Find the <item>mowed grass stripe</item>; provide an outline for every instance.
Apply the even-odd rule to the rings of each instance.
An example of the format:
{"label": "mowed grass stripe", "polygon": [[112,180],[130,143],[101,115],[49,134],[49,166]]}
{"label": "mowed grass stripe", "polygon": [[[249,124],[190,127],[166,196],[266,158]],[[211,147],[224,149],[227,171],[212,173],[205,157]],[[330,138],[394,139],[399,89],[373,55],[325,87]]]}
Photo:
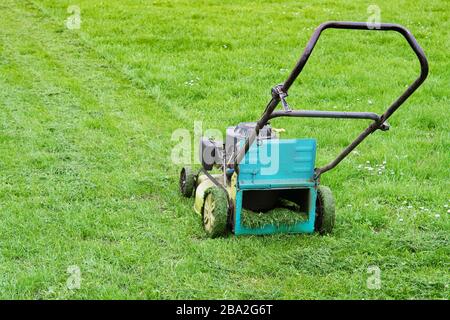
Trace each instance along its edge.
{"label": "mowed grass stripe", "polygon": [[[25,161],[7,163],[10,180],[4,183],[8,189],[1,193],[6,196],[16,193],[16,200],[10,199],[9,206],[2,206],[4,216],[1,236],[14,242],[3,242],[8,254],[32,260],[35,266],[47,265],[57,271],[61,279],[66,279],[64,263],[68,263],[64,257],[72,257],[74,263],[95,247],[100,253],[104,249],[111,249],[115,243],[125,240],[124,246],[130,246],[132,237],[145,238],[144,242],[159,241],[157,234],[152,235],[148,223],[169,219],[168,215],[163,215],[166,206],[163,198],[153,192],[166,182],[154,179],[149,183],[145,176],[155,176],[152,166],[156,162],[145,163],[150,157],[163,157],[168,150],[156,139],[149,145],[147,140],[142,140],[146,131],[159,131],[162,122],[150,116],[153,112],[144,110],[154,102],[131,86],[116,73],[116,78],[111,78],[109,70],[103,71],[101,63],[91,56],[87,61],[84,48],[72,40],[56,41],[52,33],[46,34],[37,19],[19,19],[31,15],[26,11],[21,11],[16,8],[13,14],[5,14],[4,26],[16,31],[9,35],[3,46],[3,56],[8,59],[10,72],[2,81],[13,93],[6,96],[5,106],[11,108],[15,119],[7,118],[2,122],[11,126],[12,121],[18,128],[6,128],[21,135],[22,144],[18,145],[16,137],[12,136],[6,150],[15,151],[10,145],[15,144],[17,153],[11,156]],[[4,276],[21,283],[21,267],[14,269],[10,268]],[[51,284],[55,273],[39,271],[39,275]],[[146,255],[151,256],[159,251],[154,247]],[[22,184],[14,178],[20,175],[25,176]],[[34,256],[42,250],[47,253],[43,256]],[[27,274],[30,279],[38,276],[32,272]],[[40,110],[50,119],[42,119]],[[144,207],[138,207],[135,203],[144,203]],[[108,104],[104,102],[109,99],[116,99]],[[39,295],[47,293],[38,291],[33,293]],[[61,260],[52,260],[54,255]],[[127,135],[132,130],[133,136]],[[134,226],[133,221],[140,223]]]}

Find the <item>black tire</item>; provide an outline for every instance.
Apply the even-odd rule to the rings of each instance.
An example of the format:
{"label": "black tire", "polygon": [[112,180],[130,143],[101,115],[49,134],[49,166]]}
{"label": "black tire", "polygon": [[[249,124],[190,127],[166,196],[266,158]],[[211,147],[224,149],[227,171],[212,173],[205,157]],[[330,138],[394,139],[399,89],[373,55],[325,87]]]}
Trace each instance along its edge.
{"label": "black tire", "polygon": [[202,217],[204,229],[207,235],[211,238],[215,238],[221,236],[225,234],[227,230],[228,210],[228,202],[227,197],[224,191],[218,187],[212,187],[206,190],[202,212]]}
{"label": "black tire", "polygon": [[315,231],[323,235],[331,233],[335,224],[335,205],[334,198],[331,191],[329,187],[323,186],[319,186],[317,190],[316,210]]}
{"label": "black tire", "polygon": [[186,197],[191,197],[195,186],[195,182],[196,176],[189,167],[183,167],[180,173],[179,186],[181,194]]}

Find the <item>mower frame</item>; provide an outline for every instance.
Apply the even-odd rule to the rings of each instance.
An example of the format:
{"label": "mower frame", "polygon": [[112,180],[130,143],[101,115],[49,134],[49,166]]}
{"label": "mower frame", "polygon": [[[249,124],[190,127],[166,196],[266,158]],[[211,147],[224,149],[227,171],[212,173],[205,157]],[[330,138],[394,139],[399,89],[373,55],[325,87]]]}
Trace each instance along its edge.
{"label": "mower frame", "polygon": [[[213,165],[222,169],[222,174],[212,174],[208,172],[213,166],[202,161],[202,167],[196,175],[189,169],[183,168],[180,177],[180,189],[183,196],[190,197],[195,189],[195,211],[201,215],[207,233],[211,238],[220,235],[226,231],[225,224],[236,235],[284,233],[311,233],[316,231],[322,234],[330,233],[333,228],[335,220],[335,203],[330,189],[320,184],[320,175],[334,168],[369,135],[377,130],[385,131],[389,129],[388,119],[417,89],[424,81],[428,74],[428,62],[422,49],[412,34],[403,26],[396,24],[383,24],[376,25],[363,22],[338,22],[332,21],[323,23],[315,30],[299,60],[285,82],[272,88],[272,96],[259,120],[243,136],[239,136],[238,144],[234,145],[229,158],[226,152],[228,137],[225,144],[209,141],[201,141],[200,150],[202,155],[204,146],[207,151],[213,150],[223,157],[223,162],[215,156]],[[288,90],[303,70],[321,34],[325,29],[345,29],[398,32],[405,38],[419,60],[421,70],[420,74],[396,100],[380,115],[373,112],[353,112],[306,110],[291,110],[286,101]],[[312,139],[280,139],[264,138],[264,128],[270,127],[269,120],[280,117],[298,117],[372,120],[368,127],[330,162],[325,166],[317,168],[315,164],[316,152],[316,141]],[[244,208],[253,211],[266,210],[272,207],[273,195],[293,202],[300,206],[300,210],[308,216],[308,220],[289,225],[280,225],[268,224],[261,227],[250,227],[243,224],[242,215]],[[267,150],[273,147],[279,146],[279,171],[267,176],[262,174],[263,164],[258,154],[273,154]],[[284,111],[274,111],[281,101]],[[208,202],[207,211],[205,207],[206,199]],[[216,194],[217,189],[223,190]]]}

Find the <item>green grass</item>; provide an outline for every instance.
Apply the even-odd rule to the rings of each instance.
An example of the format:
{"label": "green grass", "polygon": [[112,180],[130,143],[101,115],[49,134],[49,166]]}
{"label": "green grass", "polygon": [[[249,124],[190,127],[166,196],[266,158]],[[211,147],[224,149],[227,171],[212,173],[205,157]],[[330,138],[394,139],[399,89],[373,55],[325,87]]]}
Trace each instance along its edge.
{"label": "green grass", "polygon": [[[219,128],[257,119],[268,100],[271,87],[285,79],[316,26],[327,20],[367,21],[367,1],[338,2],[334,1],[179,1],[3,0],[0,6],[0,238],[0,298],[43,299],[105,299],[206,298],[385,299],[446,298],[450,297],[449,188],[449,93],[450,75],[448,1],[377,1],[384,21],[407,25],[424,49],[430,62],[430,74],[425,83],[392,118],[390,132],[376,132],[335,170],[323,175],[322,183],[331,187],[336,198],[337,216],[335,231],[331,236],[305,235],[206,239],[198,216],[192,211],[193,200],[180,197],[177,184],[180,166],[171,163],[172,132],[181,127],[193,132],[194,121],[203,121],[203,129]],[[290,92],[289,103],[298,109],[382,111],[417,75],[419,66],[401,35],[328,29],[323,35],[302,75]],[[286,128],[285,137],[314,137],[318,139],[318,166],[330,160],[368,123],[340,120],[287,119],[274,121],[273,126]],[[69,4],[81,7],[81,30],[68,30],[64,24]],[[67,289],[68,266],[79,266],[82,278],[79,290]],[[370,265],[381,269],[381,288],[377,290],[366,287]]]}
{"label": "green grass", "polygon": [[268,225],[283,226],[287,226],[296,224],[300,222],[308,221],[308,214],[300,211],[300,208],[294,203],[286,201],[286,204],[281,204],[281,205],[266,212],[255,212],[250,210],[242,209],[241,214],[242,224],[247,227],[252,228],[260,228]]}
{"label": "green grass", "polygon": [[302,213],[298,212],[285,208],[276,208],[264,213],[253,212],[245,209],[242,212],[242,224],[247,227],[252,228],[259,228],[263,227],[267,225],[284,226],[288,225],[293,225],[297,223],[306,221],[308,218],[306,213]]}

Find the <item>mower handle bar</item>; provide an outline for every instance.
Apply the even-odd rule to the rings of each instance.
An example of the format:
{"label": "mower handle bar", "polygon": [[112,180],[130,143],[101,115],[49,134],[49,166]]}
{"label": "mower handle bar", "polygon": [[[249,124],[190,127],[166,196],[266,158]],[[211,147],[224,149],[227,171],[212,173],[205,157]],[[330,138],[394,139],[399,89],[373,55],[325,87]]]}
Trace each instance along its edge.
{"label": "mower handle bar", "polygon": [[362,30],[385,31],[394,31],[400,33],[405,38],[416,55],[420,63],[421,71],[419,76],[387,109],[381,116],[370,112],[344,112],[304,110],[298,110],[274,111],[281,99],[278,95],[273,95],[259,121],[257,122],[254,130],[246,140],[244,145],[231,160],[232,163],[237,171],[239,170],[238,165],[241,161],[258,135],[261,128],[265,126],[270,119],[283,116],[292,117],[342,118],[355,119],[370,119],[374,121],[329,164],[315,170],[315,178],[318,179],[321,174],[334,168],[370,134],[379,129],[386,130],[386,121],[409,97],[424,81],[428,74],[428,63],[423,50],[409,30],[402,26],[397,24],[382,23],[378,25],[362,22],[345,22],[332,21],[323,23],[315,30],[308,43],[301,57],[285,82],[277,89],[286,96],[289,89],[302,71],[310,56],[322,32],[327,29],[349,29]]}

